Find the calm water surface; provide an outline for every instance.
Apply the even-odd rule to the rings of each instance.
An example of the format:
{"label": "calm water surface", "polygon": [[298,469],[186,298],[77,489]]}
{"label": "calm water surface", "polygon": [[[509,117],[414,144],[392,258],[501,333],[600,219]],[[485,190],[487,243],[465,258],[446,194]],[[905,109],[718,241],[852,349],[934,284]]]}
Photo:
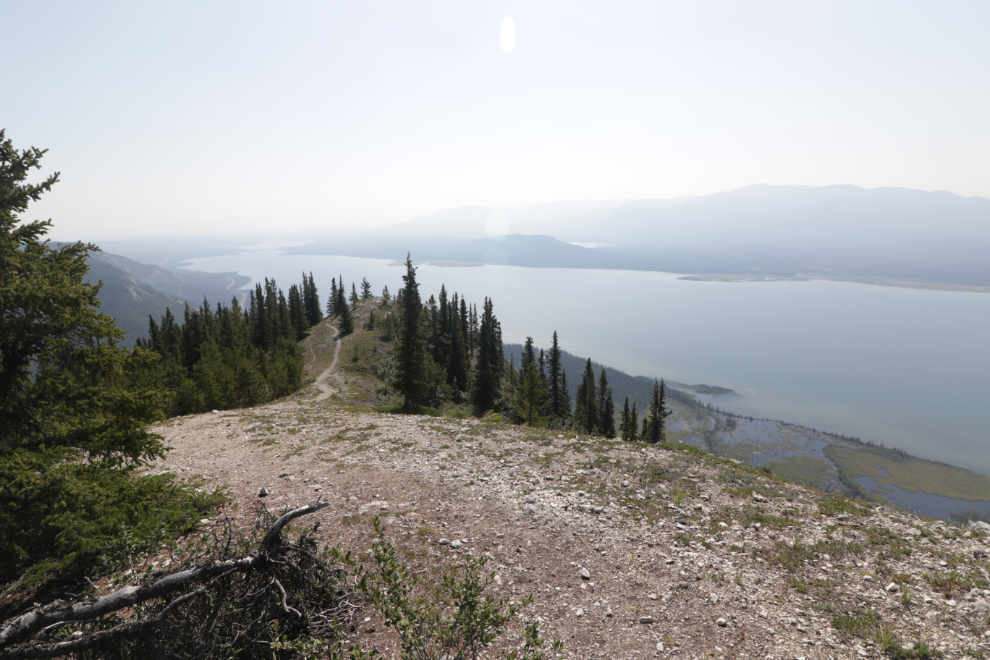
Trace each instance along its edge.
{"label": "calm water surface", "polygon": [[[677,280],[679,275],[655,272],[567,269],[536,269],[501,266],[449,268],[424,265],[417,270],[424,300],[443,284],[481,306],[484,296],[492,297],[506,342],[523,342],[527,334],[546,347],[556,329],[564,349],[633,374],[728,387],[740,394],[724,398],[722,406],[740,414],[784,420],[903,448],[915,454],[990,473],[987,430],[990,417],[990,294],[914,290],[836,282],[701,282]],[[257,249],[236,256],[195,259],[189,267],[212,272],[236,271],[257,280],[273,276],[283,288],[299,281],[302,271],[312,271],[324,301],[332,278],[341,274],[348,285],[366,276],[377,294],[385,284],[394,293],[401,287],[404,268],[383,260],[341,257],[284,255],[273,249]]]}

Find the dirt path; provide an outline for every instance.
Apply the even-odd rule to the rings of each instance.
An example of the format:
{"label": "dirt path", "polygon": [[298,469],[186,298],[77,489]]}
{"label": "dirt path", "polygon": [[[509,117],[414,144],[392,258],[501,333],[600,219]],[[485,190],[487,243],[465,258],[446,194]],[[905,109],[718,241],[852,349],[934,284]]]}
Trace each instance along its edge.
{"label": "dirt path", "polygon": [[[331,363],[320,375],[314,384],[319,391],[316,399],[317,403],[330,397],[336,389],[326,382],[328,377],[335,372],[339,361],[339,357],[341,352],[343,339],[336,327],[331,325],[330,327],[335,334],[334,338],[335,346],[334,356]],[[310,346],[312,351],[312,343]]]}
{"label": "dirt path", "polygon": [[[322,522],[318,539],[366,555],[371,550],[371,516],[380,515],[401,555],[428,566],[463,562],[467,554],[486,557],[495,576],[494,595],[516,599],[533,594],[525,618],[540,617],[545,638],[561,637],[566,645],[558,658],[615,660],[718,659],[829,660],[882,656],[878,647],[834,628],[833,613],[874,611],[907,643],[923,637],[951,657],[962,657],[963,648],[990,650],[983,635],[990,591],[959,592],[959,602],[930,589],[923,576],[941,566],[983,570],[988,539],[961,536],[939,523],[871,507],[840,513],[819,508],[820,493],[774,481],[717,459],[703,459],[664,447],[624,443],[470,419],[374,413],[329,396],[345,383],[337,368],[342,339],[335,334],[334,359],[313,384],[287,399],[254,408],[174,418],[155,427],[172,451],[151,469],[173,472],[202,488],[225,487],[233,502],[226,510],[235,525],[250,530],[259,503],[276,512],[322,499],[335,503],[308,523]],[[396,638],[370,610],[351,622],[352,641],[397,659]],[[895,575],[910,576],[911,602],[887,584]],[[893,552],[878,540],[884,534],[911,553]],[[223,529],[222,516],[203,521],[203,531]],[[518,643],[513,631],[504,643]]]}

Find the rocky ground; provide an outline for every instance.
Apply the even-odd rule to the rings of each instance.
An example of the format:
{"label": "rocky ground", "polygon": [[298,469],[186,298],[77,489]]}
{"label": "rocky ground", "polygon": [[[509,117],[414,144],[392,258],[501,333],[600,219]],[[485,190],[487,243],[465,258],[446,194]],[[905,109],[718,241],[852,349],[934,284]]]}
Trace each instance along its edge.
{"label": "rocky ground", "polygon": [[[990,640],[986,534],[854,502],[773,479],[770,475],[684,447],[655,447],[518,427],[497,420],[381,414],[348,402],[346,377],[329,367],[314,384],[290,399],[261,407],[173,419],[157,428],[173,451],[152,469],[173,471],[206,487],[226,485],[235,504],[234,522],[249,524],[259,501],[274,511],[328,498],[334,505],[320,513],[323,540],[360,553],[370,548],[373,516],[383,518],[390,538],[414,564],[460,563],[467,554],[487,556],[498,595],[535,597],[523,617],[541,620],[544,637],[563,639],[562,658],[821,658],[963,656],[981,657]],[[352,640],[396,658],[395,638],[370,611],[356,617]]]}

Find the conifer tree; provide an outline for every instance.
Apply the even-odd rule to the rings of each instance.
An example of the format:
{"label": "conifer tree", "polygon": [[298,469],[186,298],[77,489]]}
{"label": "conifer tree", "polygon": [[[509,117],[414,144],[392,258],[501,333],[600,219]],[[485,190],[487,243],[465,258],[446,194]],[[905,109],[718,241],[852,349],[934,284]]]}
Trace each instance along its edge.
{"label": "conifer tree", "polygon": [[620,436],[623,441],[629,441],[629,436],[630,408],[628,395],[625,399],[620,419]]}
{"label": "conifer tree", "polygon": [[631,408],[629,419],[629,441],[635,441],[639,439],[639,436],[637,404],[634,400]]}
{"label": "conifer tree", "polygon": [[563,370],[561,360],[561,352],[556,331],[554,331],[548,362],[548,382],[550,406],[550,414],[559,420],[565,420],[569,415],[569,394],[563,381]]}
{"label": "conifer tree", "polygon": [[350,301],[352,305],[357,305],[360,299],[357,293],[356,284],[352,282],[352,288],[350,296]]}
{"label": "conifer tree", "polygon": [[588,358],[582,380],[578,387],[574,411],[574,426],[583,432],[590,434],[597,431],[600,418],[594,372],[590,358]]}
{"label": "conifer tree", "polygon": [[571,418],[571,398],[565,369],[561,368],[560,407],[561,420],[566,421]]}
{"label": "conifer tree", "polygon": [[391,296],[388,288],[386,284],[382,291],[382,306],[385,307],[389,305],[391,301]]}
{"label": "conifer tree", "polygon": [[544,383],[541,376],[538,361],[535,356],[532,337],[527,337],[524,350],[521,359],[521,364],[518,376],[518,384],[516,390],[516,411],[517,421],[533,426],[541,424],[545,415],[546,392]]}
{"label": "conifer tree", "polygon": [[337,317],[340,324],[340,333],[344,335],[352,333],[354,330],[354,319],[347,301],[345,299],[339,308]]}
{"label": "conifer tree", "polygon": [[361,299],[364,300],[370,299],[372,297],[371,286],[366,277],[365,276],[362,280]]}
{"label": "conifer tree", "polygon": [[614,418],[614,404],[612,390],[608,384],[605,368],[602,366],[598,389],[599,399],[598,403],[600,416],[598,426],[600,431],[605,437],[610,439],[616,437],[615,423]]}
{"label": "conifer tree", "polygon": [[332,278],[332,283],[331,294],[327,301],[326,308],[326,313],[327,317],[333,317],[336,313],[336,305],[338,298],[338,289],[336,281],[336,278]]}
{"label": "conifer tree", "polygon": [[456,397],[461,392],[466,392],[468,388],[468,374],[469,364],[464,339],[459,327],[455,325],[451,337],[447,367],[448,382],[454,390]]}
{"label": "conifer tree", "polygon": [[644,431],[644,440],[652,444],[661,442],[665,442],[665,419],[671,412],[666,408],[665,395],[665,386],[662,378],[658,383],[655,378],[655,384],[652,392],[646,429]]}
{"label": "conifer tree", "polygon": [[315,282],[311,271],[308,276],[308,278],[304,272],[303,277],[303,287],[302,291],[303,297],[303,303],[306,315],[307,325],[311,327],[316,325],[322,320],[323,316]]}
{"label": "conifer tree", "polygon": [[407,252],[406,273],[403,277],[404,285],[402,290],[401,329],[396,359],[396,389],[403,395],[404,406],[407,410],[421,402],[423,394],[422,388],[423,369],[425,358],[421,325],[422,304],[416,279],[416,270],[413,266],[411,256]]}
{"label": "conifer tree", "polygon": [[494,410],[499,405],[501,396],[501,381],[503,372],[504,356],[502,345],[500,326],[494,314],[492,301],[486,296],[480,324],[478,343],[478,356],[472,401],[476,411],[482,413]]}
{"label": "conifer tree", "polygon": [[292,326],[294,330],[294,336],[297,341],[302,339],[308,329],[308,322],[303,300],[297,285],[294,284],[290,286],[288,301],[289,311]]}

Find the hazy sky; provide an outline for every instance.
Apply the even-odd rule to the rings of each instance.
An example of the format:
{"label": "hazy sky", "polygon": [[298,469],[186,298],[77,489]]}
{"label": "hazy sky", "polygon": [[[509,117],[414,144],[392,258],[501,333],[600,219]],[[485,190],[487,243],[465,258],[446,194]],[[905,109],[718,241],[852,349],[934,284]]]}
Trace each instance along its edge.
{"label": "hazy sky", "polygon": [[90,239],[154,233],[208,233],[381,224],[464,204],[509,205],[561,200],[666,197],[702,194],[758,183],[911,187],[990,197],[990,1],[962,2],[593,2],[248,2],[31,2],[0,0],[0,124],[17,145],[47,147],[46,171],[61,170],[63,180],[30,217],[53,217],[57,236]]}

